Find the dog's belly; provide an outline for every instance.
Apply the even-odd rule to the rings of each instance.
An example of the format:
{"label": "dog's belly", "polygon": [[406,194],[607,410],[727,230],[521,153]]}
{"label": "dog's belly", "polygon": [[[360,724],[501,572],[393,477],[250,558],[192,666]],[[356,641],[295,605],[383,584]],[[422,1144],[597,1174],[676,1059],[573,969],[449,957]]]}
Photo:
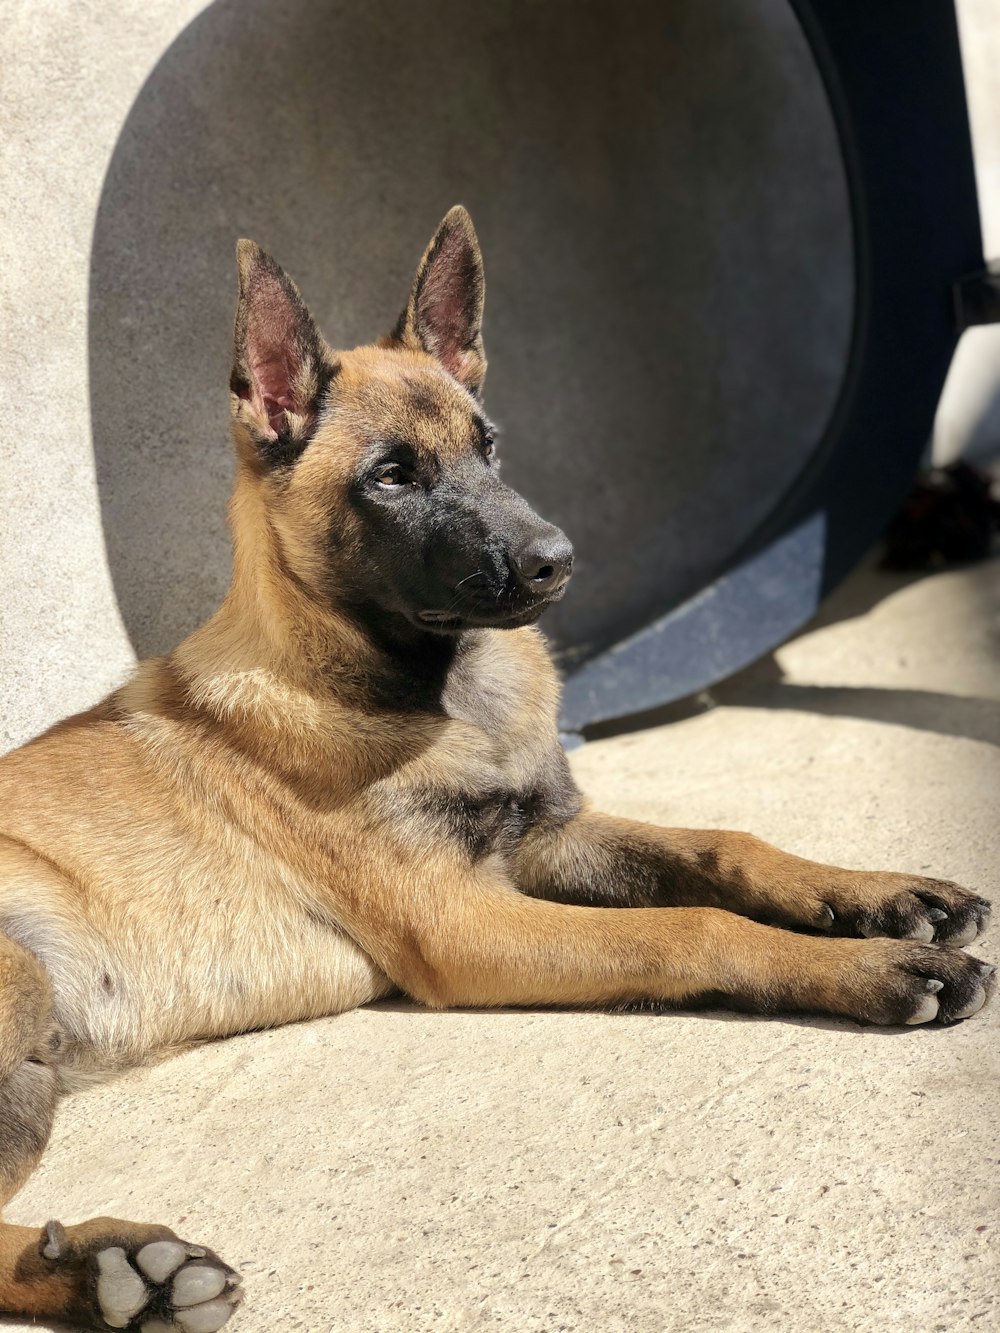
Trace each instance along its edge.
{"label": "dog's belly", "polygon": [[140,1063],[154,1054],[199,1040],[341,1012],[391,992],[393,986],[363,950],[318,911],[310,911],[307,891],[280,866],[258,867],[255,880],[222,878],[208,879],[209,866],[190,865],[188,875],[178,875],[176,867],[127,895],[116,884],[98,885],[82,895],[55,871],[29,855],[20,858],[7,852],[0,860],[0,930],[40,958],[53,983],[56,1017],[63,1039],[62,1063],[68,1080]]}

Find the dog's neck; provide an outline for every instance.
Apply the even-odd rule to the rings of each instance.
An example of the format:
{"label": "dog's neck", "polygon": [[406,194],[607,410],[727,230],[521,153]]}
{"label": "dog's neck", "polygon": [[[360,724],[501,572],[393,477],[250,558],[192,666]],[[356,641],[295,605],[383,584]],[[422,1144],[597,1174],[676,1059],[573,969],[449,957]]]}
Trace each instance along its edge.
{"label": "dog's neck", "polygon": [[378,708],[435,713],[442,711],[442,699],[454,666],[462,655],[470,634],[445,635],[421,629],[401,614],[390,612],[374,604],[362,602],[358,604],[345,603],[339,610],[338,620],[350,620],[354,630],[369,646],[366,704]]}

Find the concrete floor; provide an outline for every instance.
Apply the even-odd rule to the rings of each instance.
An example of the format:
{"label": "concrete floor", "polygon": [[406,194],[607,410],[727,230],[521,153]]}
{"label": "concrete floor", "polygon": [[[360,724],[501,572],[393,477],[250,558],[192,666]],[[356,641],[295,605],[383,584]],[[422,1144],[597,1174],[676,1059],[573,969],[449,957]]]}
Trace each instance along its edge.
{"label": "concrete floor", "polygon": [[[763,1020],[717,1012],[668,1015],[523,1012],[433,1014],[392,1002],[332,1019],[214,1044],[66,1101],[49,1155],[11,1209],[12,1221],[75,1220],[100,1212],[171,1223],[188,1239],[208,1241],[245,1273],[248,1304],[230,1326],[245,1332],[384,1333],[501,1329],[516,1333],[904,1329],[911,1333],[1000,1328],[998,1041],[1000,1006],[954,1029],[867,1030],[835,1020]],[[895,867],[955,878],[989,893],[996,888],[1000,781],[1000,561],[912,582],[865,570],[843,589],[813,629],[718,693],[716,706],[680,721],[589,745],[572,757],[576,774],[604,807],[658,821],[749,828],[793,851],[854,865]],[[1000,959],[1000,928],[976,952]]]}

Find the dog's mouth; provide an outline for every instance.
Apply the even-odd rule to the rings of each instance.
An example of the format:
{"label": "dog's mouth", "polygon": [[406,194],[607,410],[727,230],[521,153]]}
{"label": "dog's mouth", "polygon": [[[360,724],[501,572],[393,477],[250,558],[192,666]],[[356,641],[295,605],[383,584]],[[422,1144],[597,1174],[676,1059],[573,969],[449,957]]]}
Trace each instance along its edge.
{"label": "dog's mouth", "polygon": [[473,628],[513,629],[534,623],[551,604],[561,599],[564,590],[560,589],[554,594],[533,599],[527,605],[523,604],[515,608],[510,607],[500,610],[471,608],[458,612],[453,609],[443,610],[423,610],[417,613],[416,619],[422,626],[435,632],[450,634]]}
{"label": "dog's mouth", "polygon": [[458,629],[463,623],[463,618],[444,611],[428,611],[417,612],[417,619],[424,624],[440,630]]}

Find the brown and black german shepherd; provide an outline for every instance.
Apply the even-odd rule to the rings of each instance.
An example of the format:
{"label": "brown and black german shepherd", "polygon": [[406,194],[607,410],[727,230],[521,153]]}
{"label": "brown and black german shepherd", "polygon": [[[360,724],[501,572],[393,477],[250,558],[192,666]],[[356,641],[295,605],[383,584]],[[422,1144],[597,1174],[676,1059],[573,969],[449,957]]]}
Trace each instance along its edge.
{"label": "brown and black german shepherd", "polygon": [[[493,429],[481,406],[483,277],[479,247],[466,211],[450,210],[426,251],[398,326],[377,344],[339,353],[327,347],[288,276],[255,243],[241,242],[231,414],[239,467],[231,507],[235,575],[222,609],[167,657],[142,663],[132,680],[92,710],[59,724],[0,763],[0,1203],[16,1191],[41,1157],[60,1092],[86,1076],[126,1068],[199,1040],[341,1012],[400,990],[426,1006],[609,1005],[645,999],[681,1005],[708,999],[758,1011],[815,1011],[881,1024],[949,1022],[977,1013],[994,987],[993,969],[961,951],[985,926],[989,904],[955,884],[903,874],[846,871],[789,856],[743,833],[663,829],[596,813],[578,793],[556,734],[558,681],[534,622],[562,593],[573,567],[569,541],[500,480]],[[238,1276],[210,1251],[178,1240],[168,1228],[102,1218],[78,1226],[0,1227],[0,1310],[143,1333],[213,1333],[238,1304]]]}

